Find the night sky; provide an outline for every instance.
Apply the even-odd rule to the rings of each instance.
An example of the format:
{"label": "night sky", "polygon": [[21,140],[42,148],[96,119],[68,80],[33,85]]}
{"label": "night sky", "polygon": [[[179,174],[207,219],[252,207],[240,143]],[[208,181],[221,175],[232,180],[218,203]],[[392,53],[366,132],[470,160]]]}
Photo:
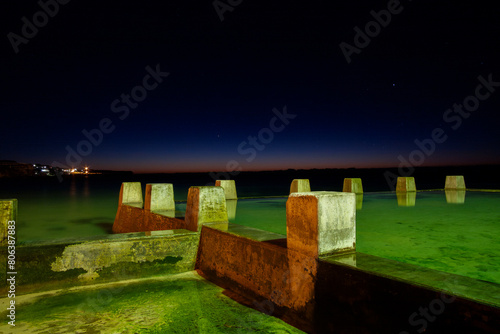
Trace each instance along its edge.
{"label": "night sky", "polygon": [[416,166],[499,164],[500,76],[500,21],[498,11],[491,1],[458,2],[454,1],[265,1],[252,0],[190,1],[30,1],[6,0],[1,3],[2,59],[0,159],[74,167],[155,172],[255,170],[326,168],[348,168],[395,167],[403,162]]}

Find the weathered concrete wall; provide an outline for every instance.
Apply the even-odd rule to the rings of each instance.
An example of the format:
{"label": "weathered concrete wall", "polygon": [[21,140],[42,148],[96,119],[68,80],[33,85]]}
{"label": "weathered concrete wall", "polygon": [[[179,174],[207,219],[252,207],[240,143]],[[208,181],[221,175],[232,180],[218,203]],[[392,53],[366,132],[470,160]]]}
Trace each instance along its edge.
{"label": "weathered concrete wall", "polygon": [[235,182],[234,180],[216,180],[215,185],[216,186],[221,186],[224,190],[226,200],[233,200],[237,199],[237,193],[236,189]]}
{"label": "weathered concrete wall", "polygon": [[[202,229],[196,267],[204,276],[222,286],[226,286],[239,293],[252,295],[268,301],[278,307],[283,307],[305,314],[312,315],[311,304],[314,299],[312,286],[313,287],[317,263],[316,260],[301,253],[280,246],[271,242],[262,242],[225,232],[205,225]],[[266,303],[254,307],[261,308],[265,309]]]}
{"label": "weathered concrete wall", "polygon": [[455,175],[453,176],[446,176],[445,185],[445,190],[465,190],[466,188],[463,175]]}
{"label": "weathered concrete wall", "polygon": [[291,184],[290,189],[290,194],[297,192],[309,192],[311,191],[309,179],[294,179]]}
{"label": "weathered concrete wall", "polygon": [[[500,326],[500,309],[458,297],[451,296],[431,288],[392,278],[388,275],[378,275],[346,264],[320,260],[318,265],[317,280],[315,287],[315,332],[320,333],[398,333],[402,334],[419,333],[497,333]],[[406,264],[400,263],[403,268]]]}
{"label": "weathered concrete wall", "polygon": [[343,188],[343,192],[352,192],[358,194],[362,194],[363,192],[362,182],[361,178],[346,178],[344,179]]}
{"label": "weathered concrete wall", "polygon": [[[16,279],[16,293],[24,293],[55,289],[85,284],[91,284],[137,278],[149,277],[157,275],[171,274],[194,270],[199,239],[199,233],[192,232],[185,230],[174,230],[143,233],[129,233],[109,236],[102,238],[20,245],[16,249],[16,259],[20,265]],[[6,254],[3,250],[0,254],[0,261],[4,261]],[[5,280],[5,272],[1,272],[0,279]],[[6,292],[3,285],[0,293]]]}
{"label": "weathered concrete wall", "polygon": [[[15,221],[17,224],[18,207],[18,203],[17,199],[4,199],[0,201],[0,245],[6,245],[7,241],[9,221]],[[17,235],[13,235],[17,239]],[[15,232],[18,229],[14,229]]]}
{"label": "weathered concrete wall", "polygon": [[307,255],[317,258],[319,256],[341,251],[351,251],[355,250],[356,238],[356,196],[354,193],[336,192],[323,192],[294,193],[289,196],[286,206],[287,216],[287,240],[288,248],[302,252]]}
{"label": "weathered concrete wall", "polygon": [[120,205],[118,208],[114,223],[112,229],[113,233],[124,233],[137,232],[154,231],[176,229],[187,229],[186,222],[182,219],[169,217],[139,208],[127,205]]}

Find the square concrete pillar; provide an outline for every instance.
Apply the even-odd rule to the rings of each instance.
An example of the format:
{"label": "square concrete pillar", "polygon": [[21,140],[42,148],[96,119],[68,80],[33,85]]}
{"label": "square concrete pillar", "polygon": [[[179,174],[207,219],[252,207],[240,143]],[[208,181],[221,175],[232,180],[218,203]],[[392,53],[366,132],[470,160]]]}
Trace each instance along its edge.
{"label": "square concrete pillar", "polygon": [[228,218],[224,191],[222,187],[208,186],[203,186],[199,187],[190,187],[188,193],[185,218],[187,229],[193,231],[200,231],[203,224],[212,223],[221,223],[223,225],[228,223]]}
{"label": "square concrete pillar", "polygon": [[287,248],[299,251],[310,256],[317,257],[343,251],[355,251],[356,239],[356,195],[353,193],[318,191],[320,192],[294,193],[290,195],[286,204],[287,220]]}
{"label": "square concrete pillar", "polygon": [[[9,221],[15,221],[15,223],[10,226],[16,226],[17,222],[18,207],[18,203],[17,199],[2,199],[0,202],[0,244],[6,244],[7,242],[8,231]],[[17,235],[14,234],[13,236],[17,239]]]}
{"label": "square concrete pillar", "polygon": [[414,177],[398,177],[397,179],[397,183],[396,192],[407,192],[416,191],[416,189]]}
{"label": "square concrete pillar", "polygon": [[456,175],[454,176],[446,176],[445,185],[445,190],[465,190],[466,188],[464,180],[464,177],[461,175]]}
{"label": "square concrete pillar", "polygon": [[143,199],[141,183],[139,182],[123,182],[121,186],[119,198],[119,205],[125,204],[128,205],[142,208],[143,204]]}
{"label": "square concrete pillar", "polygon": [[290,194],[297,192],[311,192],[309,179],[294,179],[291,184],[290,189]]}
{"label": "square concrete pillar", "polygon": [[215,185],[215,186],[219,186],[223,188],[224,190],[225,196],[227,200],[232,200],[237,199],[237,194],[234,180],[216,180]]}
{"label": "square concrete pillar", "polygon": [[361,178],[345,178],[344,181],[343,188],[343,192],[350,192],[358,194],[362,194],[363,192],[362,182]]}
{"label": "square concrete pillar", "polygon": [[153,184],[146,184],[145,199],[144,205],[144,209],[155,212],[168,212],[175,211],[175,206],[173,185],[169,183],[155,183]]}

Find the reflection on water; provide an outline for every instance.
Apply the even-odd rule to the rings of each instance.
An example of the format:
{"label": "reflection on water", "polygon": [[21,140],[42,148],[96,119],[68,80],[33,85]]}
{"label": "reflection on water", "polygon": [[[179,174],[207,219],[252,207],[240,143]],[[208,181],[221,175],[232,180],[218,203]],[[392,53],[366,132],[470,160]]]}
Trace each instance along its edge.
{"label": "reflection on water", "polygon": [[416,192],[398,192],[396,193],[398,206],[409,207],[415,206],[416,202]]}
{"label": "reflection on water", "polygon": [[361,210],[362,209],[363,199],[363,193],[356,193],[356,208],[357,210]]}
{"label": "reflection on water", "polygon": [[238,200],[236,199],[228,199],[230,200],[226,200],[226,205],[228,217],[229,220],[234,220],[236,217],[236,212],[237,204]]}
{"label": "reflection on water", "polygon": [[447,203],[456,204],[463,204],[465,203],[465,199],[466,191],[464,190],[445,190],[445,194]]}

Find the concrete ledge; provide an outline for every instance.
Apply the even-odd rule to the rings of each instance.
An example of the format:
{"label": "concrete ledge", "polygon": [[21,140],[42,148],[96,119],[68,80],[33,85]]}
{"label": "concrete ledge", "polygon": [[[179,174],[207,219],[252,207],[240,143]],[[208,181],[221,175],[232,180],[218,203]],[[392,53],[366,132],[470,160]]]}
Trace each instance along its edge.
{"label": "concrete ledge", "polygon": [[[319,261],[315,290],[316,312],[316,332],[321,333],[331,332],[348,333],[419,333],[423,332],[436,333],[496,333],[500,327],[500,309],[453,295],[448,295],[449,292],[398,279],[388,273],[382,275],[374,273],[373,269],[380,261],[385,262],[383,258],[370,257],[378,261],[372,263],[366,268],[359,268],[359,261],[355,266],[336,261],[331,258]],[[413,266],[413,275],[418,276],[420,272]],[[405,267],[405,263],[397,263],[396,267]]]}

